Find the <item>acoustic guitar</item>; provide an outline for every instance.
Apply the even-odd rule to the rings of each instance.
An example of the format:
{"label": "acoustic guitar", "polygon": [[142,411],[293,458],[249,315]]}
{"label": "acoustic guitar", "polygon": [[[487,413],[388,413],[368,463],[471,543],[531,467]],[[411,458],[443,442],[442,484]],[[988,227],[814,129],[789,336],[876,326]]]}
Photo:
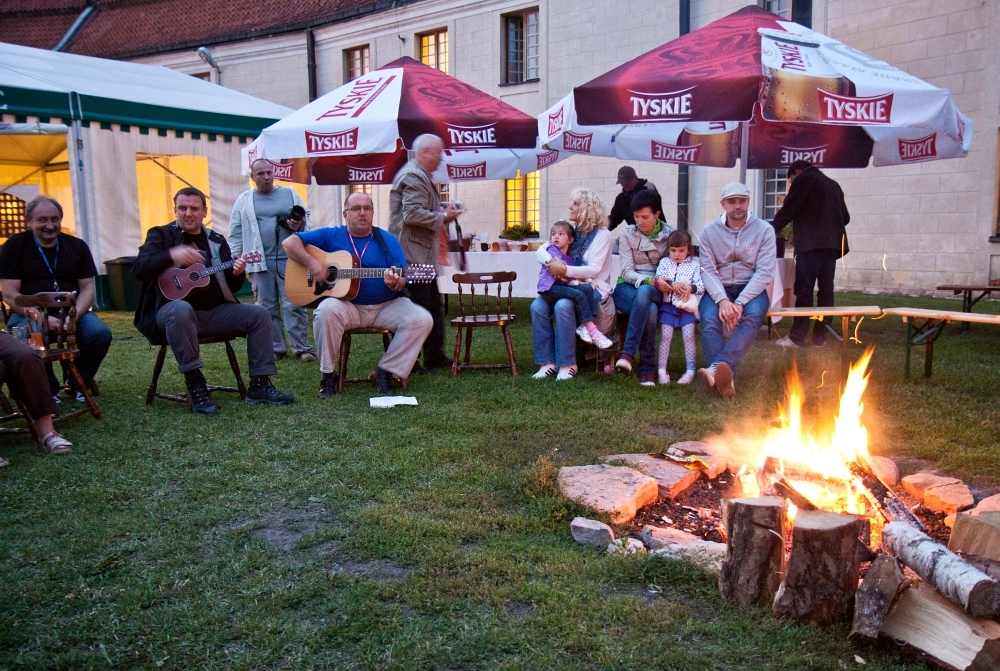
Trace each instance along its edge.
{"label": "acoustic guitar", "polygon": [[[223,262],[206,268],[203,263],[196,263],[184,268],[169,268],[163,271],[158,278],[158,286],[165,297],[171,301],[184,299],[194,288],[209,286],[212,275],[234,266],[235,259],[227,262]],[[248,264],[260,263],[262,257],[259,252],[250,252],[242,256]]]}
{"label": "acoustic guitar", "polygon": [[[360,280],[370,278],[382,278],[385,268],[361,268],[358,257],[347,251],[326,252],[312,245],[306,245],[305,249],[311,256],[324,264],[328,269],[328,282],[315,282],[306,266],[289,257],[286,269],[285,284],[286,295],[291,302],[299,306],[314,307],[324,298],[331,297],[351,300],[356,297],[360,287]],[[436,271],[433,265],[415,265],[402,269],[397,268],[396,272],[406,278],[408,282],[425,283],[436,280]]]}

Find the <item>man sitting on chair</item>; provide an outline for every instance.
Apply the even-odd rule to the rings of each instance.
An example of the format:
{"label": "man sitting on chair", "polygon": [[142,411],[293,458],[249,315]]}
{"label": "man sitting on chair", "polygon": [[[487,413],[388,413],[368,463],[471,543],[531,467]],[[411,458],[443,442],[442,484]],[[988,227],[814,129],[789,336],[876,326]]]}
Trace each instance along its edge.
{"label": "man sitting on chair", "polygon": [[347,197],[343,214],[347,226],[322,228],[294,234],[282,242],[288,257],[306,267],[315,282],[328,281],[328,267],[310,254],[305,245],[311,245],[325,252],[348,251],[358,258],[362,268],[385,268],[382,278],[361,279],[358,294],[352,301],[329,297],[320,302],[313,315],[314,336],[322,375],[318,398],[328,398],[337,393],[336,355],[345,330],[364,327],[387,328],[395,333],[390,345],[372,374],[381,394],[391,394],[390,375],[406,381],[433,326],[431,313],[398,294],[406,285],[406,279],[394,269],[406,267],[404,254],[395,236],[388,232],[373,227],[373,200],[365,193],[352,193]]}
{"label": "man sitting on chair", "polygon": [[[94,301],[96,268],[89,246],[83,240],[61,232],[63,213],[61,205],[50,197],[38,195],[26,205],[25,215],[29,230],[12,236],[0,248],[0,275],[4,300],[10,306],[13,313],[8,321],[9,328],[24,324],[23,308],[14,306],[18,295],[32,295],[44,292],[77,292],[76,342],[80,353],[75,363],[85,385],[90,385],[113,340],[111,331],[96,314],[90,311]],[[50,363],[47,367],[50,393],[57,398],[61,385],[54,375]],[[54,330],[61,328],[55,317],[49,317],[49,329]],[[76,393],[77,401],[83,401],[82,389],[69,389]]]}
{"label": "man sitting on chair", "polygon": [[174,199],[176,222],[151,228],[134,264],[134,273],[143,283],[139,305],[134,320],[135,326],[149,339],[165,338],[176,358],[179,371],[184,374],[192,409],[199,414],[215,414],[217,410],[202,372],[198,337],[246,337],[251,382],[246,401],[252,404],[286,405],[294,401],[293,395],[276,390],[268,377],[277,373],[271,341],[270,314],[263,306],[240,304],[232,294],[242,286],[245,261],[238,257],[231,268],[213,275],[208,286],[194,289],[182,300],[169,301],[160,290],[156,279],[169,267],[184,267],[201,262],[207,267],[232,260],[231,251],[224,237],[202,225],[207,209],[205,195],[197,188],[187,187],[177,192]]}

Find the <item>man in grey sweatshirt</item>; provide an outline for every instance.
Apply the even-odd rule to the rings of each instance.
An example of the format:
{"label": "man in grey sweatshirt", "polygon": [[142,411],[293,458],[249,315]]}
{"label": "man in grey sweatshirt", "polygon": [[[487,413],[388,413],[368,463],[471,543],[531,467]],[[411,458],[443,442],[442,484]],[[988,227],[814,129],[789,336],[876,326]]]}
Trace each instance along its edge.
{"label": "man in grey sweatshirt", "polygon": [[[760,219],[749,210],[750,189],[742,183],[732,181],[723,188],[721,199],[724,214],[704,227],[700,234],[700,255],[701,271],[706,290],[700,305],[702,344],[707,366],[698,370],[698,378],[725,398],[735,398],[734,370],[748,351],[765,319],[769,306],[767,288],[774,278],[776,263],[776,247],[774,230],[767,221]],[[732,332],[728,342],[724,339],[727,332]]]}

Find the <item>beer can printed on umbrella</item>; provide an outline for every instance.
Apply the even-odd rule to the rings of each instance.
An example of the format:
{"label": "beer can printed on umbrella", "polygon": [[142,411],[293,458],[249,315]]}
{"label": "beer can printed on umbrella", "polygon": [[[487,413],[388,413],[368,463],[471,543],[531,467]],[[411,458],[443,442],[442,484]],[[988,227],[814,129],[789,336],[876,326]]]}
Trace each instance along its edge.
{"label": "beer can printed on umbrella", "polygon": [[786,32],[761,28],[761,60],[764,77],[760,95],[760,105],[764,118],[773,121],[797,121],[824,122],[823,108],[824,102],[829,95],[849,97],[854,95],[854,85],[825,59],[819,48],[819,44]]}

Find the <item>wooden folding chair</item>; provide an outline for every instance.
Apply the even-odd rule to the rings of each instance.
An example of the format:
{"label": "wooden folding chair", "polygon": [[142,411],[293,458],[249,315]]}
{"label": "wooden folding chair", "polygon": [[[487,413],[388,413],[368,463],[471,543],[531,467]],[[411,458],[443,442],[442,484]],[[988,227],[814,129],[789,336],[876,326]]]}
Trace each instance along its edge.
{"label": "wooden folding chair", "polygon": [[[165,339],[160,338],[150,340],[151,346],[159,347],[151,381],[148,388],[145,401],[146,405],[151,405],[155,398],[185,403],[190,406],[190,400],[186,391],[174,394],[165,393],[158,391],[158,383],[165,361],[168,345]],[[219,337],[198,337],[199,346],[217,343],[225,343],[226,352],[230,365],[235,377],[237,386],[207,385],[209,392],[219,391],[240,393],[241,398],[245,399],[247,395],[247,390],[242,377],[239,365],[232,343],[235,338]]]}
{"label": "wooden folding chair", "polygon": [[[508,325],[515,321],[515,315],[511,312],[513,283],[518,275],[512,271],[491,273],[473,273],[455,274],[452,278],[458,289],[460,316],[452,319],[450,324],[457,328],[451,376],[455,377],[461,369],[500,369],[509,368],[512,376],[517,376],[516,362]],[[481,327],[498,327],[502,332],[508,356],[508,363],[470,364],[473,330]],[[464,361],[460,361],[463,329],[466,343]],[[503,287],[506,283],[506,297],[503,296]]]}

